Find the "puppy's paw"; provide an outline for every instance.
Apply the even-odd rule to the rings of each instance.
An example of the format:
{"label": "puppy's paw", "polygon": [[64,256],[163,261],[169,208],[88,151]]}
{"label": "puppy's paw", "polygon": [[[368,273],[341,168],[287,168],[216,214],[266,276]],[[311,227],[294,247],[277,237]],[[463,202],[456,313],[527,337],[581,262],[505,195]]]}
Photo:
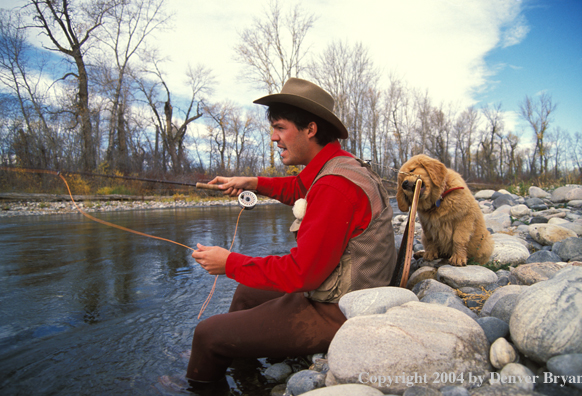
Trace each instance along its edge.
{"label": "puppy's paw", "polygon": [[453,254],[449,260],[449,263],[454,266],[466,266],[467,262],[467,258],[457,254]]}
{"label": "puppy's paw", "polygon": [[423,259],[426,261],[432,261],[437,259],[438,257],[438,252],[437,250],[427,249],[423,254]]}

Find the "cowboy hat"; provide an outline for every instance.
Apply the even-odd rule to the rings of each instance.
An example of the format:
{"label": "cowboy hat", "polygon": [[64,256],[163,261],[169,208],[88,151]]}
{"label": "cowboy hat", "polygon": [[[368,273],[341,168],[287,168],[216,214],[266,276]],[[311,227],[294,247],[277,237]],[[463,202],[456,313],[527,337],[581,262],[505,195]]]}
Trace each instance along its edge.
{"label": "cowboy hat", "polygon": [[331,95],[320,87],[308,81],[296,78],[290,78],[284,85],[280,93],[268,95],[258,99],[253,102],[254,103],[268,106],[273,103],[283,103],[295,106],[318,116],[329,122],[334,126],[338,133],[338,138],[345,139],[349,136],[346,128],[333,112],[334,104],[334,100]]}

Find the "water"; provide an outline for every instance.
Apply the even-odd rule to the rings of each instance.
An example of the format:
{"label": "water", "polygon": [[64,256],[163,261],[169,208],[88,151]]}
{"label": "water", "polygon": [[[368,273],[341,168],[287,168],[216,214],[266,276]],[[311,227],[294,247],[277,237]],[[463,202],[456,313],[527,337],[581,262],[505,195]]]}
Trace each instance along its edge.
{"label": "water", "polygon": [[[0,224],[0,395],[159,395],[154,387],[161,375],[184,374],[187,364],[185,352],[189,350],[199,311],[211,288],[214,278],[201,269],[191,257],[191,251],[176,245],[135,235],[93,222],[77,214],[2,218]],[[122,226],[176,241],[193,248],[197,243],[229,247],[233,237],[236,221],[240,211],[238,207],[221,206],[205,208],[100,213],[98,217]],[[256,256],[286,253],[296,243],[288,229],[293,219],[290,208],[280,204],[259,206],[242,214],[233,251]],[[240,364],[227,374],[232,394],[268,394],[269,384],[265,385],[259,371],[270,363],[263,359]],[[235,281],[220,276],[215,294],[202,318],[227,311],[236,285]]]}

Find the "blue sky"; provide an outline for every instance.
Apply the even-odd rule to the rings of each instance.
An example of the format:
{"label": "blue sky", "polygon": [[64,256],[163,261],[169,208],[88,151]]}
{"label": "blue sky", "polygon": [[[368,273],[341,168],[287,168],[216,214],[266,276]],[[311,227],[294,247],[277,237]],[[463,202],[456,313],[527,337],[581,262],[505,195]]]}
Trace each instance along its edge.
{"label": "blue sky", "polygon": [[[572,133],[582,131],[582,0],[311,0],[301,2],[304,12],[315,14],[318,18],[305,41],[315,56],[335,39],[353,44],[360,42],[367,48],[374,64],[382,72],[381,88],[387,88],[388,75],[395,74],[413,88],[427,90],[434,104],[451,103],[461,109],[470,105],[501,104],[506,114],[506,130],[522,133],[522,143],[531,136],[519,117],[519,103],[527,95],[534,97],[542,92],[547,92],[558,105],[551,128],[558,126]],[[213,70],[217,82],[212,101],[229,100],[239,104],[252,106],[252,101],[264,94],[241,79],[241,66],[234,61],[234,47],[239,40],[239,32],[252,25],[253,19],[262,15],[268,0],[215,0],[211,1],[189,0],[167,0],[168,9],[176,14],[170,31],[156,34],[154,43],[169,59],[164,66],[170,88],[174,94],[188,95],[185,73],[188,66],[200,63]],[[25,0],[0,0],[0,7],[9,8],[25,4]],[[31,39],[38,45],[38,36],[32,34]],[[296,2],[282,1],[285,7]]]}
{"label": "blue sky", "polygon": [[528,95],[534,98],[541,92],[548,92],[557,104],[553,125],[558,126],[570,132],[582,132],[582,0],[553,0],[551,1],[534,1],[526,3],[522,12],[529,30],[526,36],[519,44],[504,48],[496,48],[483,58],[497,73],[491,77],[491,83],[485,92],[474,97],[481,102],[502,102],[503,108],[507,110],[519,111],[518,104]]}

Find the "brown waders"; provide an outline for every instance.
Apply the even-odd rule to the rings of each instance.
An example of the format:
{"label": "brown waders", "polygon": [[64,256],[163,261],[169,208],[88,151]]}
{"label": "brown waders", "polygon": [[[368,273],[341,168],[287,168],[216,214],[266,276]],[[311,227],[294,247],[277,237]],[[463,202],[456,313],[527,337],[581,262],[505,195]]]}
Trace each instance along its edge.
{"label": "brown waders", "polygon": [[281,358],[326,352],[333,337],[346,319],[337,304],[316,302],[305,297],[303,293],[288,294],[254,289],[240,284],[233,297],[229,313],[216,315],[201,322],[196,327],[192,344],[192,350],[186,377],[196,381],[215,381],[221,379],[234,358],[259,358],[264,357]]}

